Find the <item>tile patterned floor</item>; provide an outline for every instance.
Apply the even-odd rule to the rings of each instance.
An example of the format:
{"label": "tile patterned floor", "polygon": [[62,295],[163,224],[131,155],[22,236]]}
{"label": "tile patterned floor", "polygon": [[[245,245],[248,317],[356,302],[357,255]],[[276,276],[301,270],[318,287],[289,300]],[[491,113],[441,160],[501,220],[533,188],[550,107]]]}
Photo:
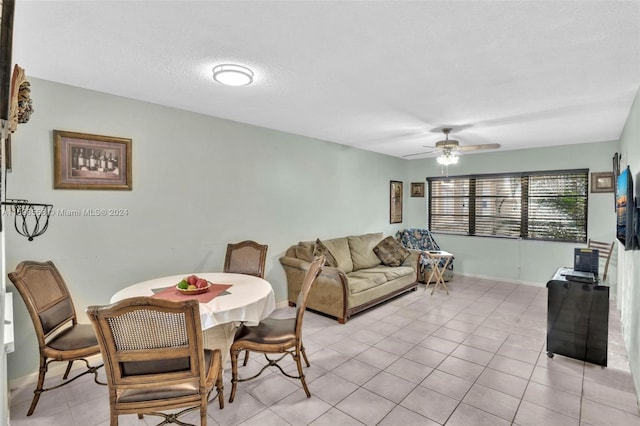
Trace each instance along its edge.
{"label": "tile patterned floor", "polygon": [[[306,373],[312,397],[307,400],[298,381],[287,378],[274,370],[253,381],[240,383],[235,401],[222,410],[210,403],[208,424],[224,426],[275,425],[421,425],[474,426],[493,425],[631,426],[640,424],[637,400],[624,348],[618,313],[612,304],[609,325],[609,366],[605,368],[557,355],[551,360],[545,354],[547,289],[457,276],[449,285],[450,295],[438,292],[432,296],[424,287],[354,317],[344,326],[329,318],[310,313],[305,314],[304,338],[311,364]],[[106,389],[84,378],[71,385],[43,395],[34,416],[25,417],[32,394],[33,385],[11,390],[11,426],[62,425],[89,426],[109,424]],[[120,425],[156,425],[160,420],[152,417],[120,416]],[[255,370],[263,359],[254,354],[245,370]],[[225,371],[225,397],[230,393],[230,374]],[[292,316],[293,308],[279,309],[274,315]],[[185,420],[198,424],[197,414],[192,413]]]}

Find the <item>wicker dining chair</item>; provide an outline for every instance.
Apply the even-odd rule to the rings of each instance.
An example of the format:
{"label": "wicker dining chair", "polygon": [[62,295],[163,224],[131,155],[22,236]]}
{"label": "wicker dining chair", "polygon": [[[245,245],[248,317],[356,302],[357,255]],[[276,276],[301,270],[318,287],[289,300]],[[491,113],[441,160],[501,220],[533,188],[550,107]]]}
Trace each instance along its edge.
{"label": "wicker dining chair", "polygon": [[238,273],[256,276],[264,279],[267,249],[268,245],[260,244],[254,241],[247,240],[241,242],[228,244],[227,247],[224,265],[223,272],[232,273]]}
{"label": "wicker dining chair", "polygon": [[[264,278],[266,257],[268,246],[250,240],[246,240],[241,242],[228,244],[227,247],[223,272],[230,273],[238,273],[256,276],[260,278]],[[249,357],[249,351],[245,351],[244,363],[243,366],[247,364]]]}
{"label": "wicker dining chair", "polygon": [[[26,416],[32,416],[42,393],[64,386],[87,374],[94,374],[94,382],[105,385],[98,380],[98,370],[102,365],[92,366],[86,358],[100,354],[100,348],[91,324],[78,324],[73,301],[67,286],[60,273],[53,262],[22,261],[8,276],[22,297],[33,323],[39,348],[39,370],[38,379],[32,402]],[[45,376],[52,362],[68,362],[62,383],[44,389]],[[72,378],[68,379],[74,361],[83,361],[87,367]]]}
{"label": "wicker dining chair", "polygon": [[[311,263],[303,281],[302,287],[297,299],[296,317],[290,318],[268,318],[263,320],[256,326],[241,325],[236,332],[230,351],[232,370],[232,388],[229,402],[233,402],[236,393],[237,383],[257,378],[267,367],[276,366],[285,376],[296,379],[300,379],[307,397],[311,396],[305,378],[301,362],[301,356],[303,357],[307,367],[310,366],[302,341],[302,331],[303,317],[308,301],[308,297],[312,287],[321,271],[325,261],[325,256],[320,256]],[[263,353],[267,362],[258,373],[250,377],[244,378],[238,378],[238,356],[241,351],[251,351]],[[298,376],[291,375],[284,371],[277,363],[288,355],[291,355],[297,366]],[[275,359],[268,358],[268,354],[282,354],[279,358]]]}
{"label": "wicker dining chair", "polygon": [[[198,301],[194,299],[178,302],[148,297],[136,297],[122,300],[108,306],[89,306],[86,311],[94,326],[103,355],[108,382],[111,426],[118,426],[118,415],[137,414],[140,419],[145,414],[164,417],[162,424],[171,423],[183,424],[177,417],[199,408],[201,426],[207,426],[207,405],[209,396],[215,385],[220,408],[224,408],[221,354],[220,349],[211,350],[203,348],[203,341]],[[183,409],[179,412],[166,414],[162,411]]]}

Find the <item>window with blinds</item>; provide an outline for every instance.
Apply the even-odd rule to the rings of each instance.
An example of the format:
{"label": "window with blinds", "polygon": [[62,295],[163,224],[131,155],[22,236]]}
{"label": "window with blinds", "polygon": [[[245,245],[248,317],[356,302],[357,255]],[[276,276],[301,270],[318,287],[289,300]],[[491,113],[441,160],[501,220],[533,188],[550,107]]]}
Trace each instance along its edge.
{"label": "window with blinds", "polygon": [[588,193],[588,169],[554,171],[427,178],[428,186],[428,215],[429,229],[433,232],[480,236],[515,238],[582,243],[586,242]]}

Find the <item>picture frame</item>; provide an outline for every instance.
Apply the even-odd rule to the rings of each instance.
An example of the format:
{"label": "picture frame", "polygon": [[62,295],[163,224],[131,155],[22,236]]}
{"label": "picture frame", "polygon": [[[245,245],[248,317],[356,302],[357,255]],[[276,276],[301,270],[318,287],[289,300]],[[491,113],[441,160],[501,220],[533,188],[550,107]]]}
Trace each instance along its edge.
{"label": "picture frame", "polygon": [[74,132],[54,130],[54,189],[109,190],[132,190],[132,166],[131,139]]}
{"label": "picture frame", "polygon": [[12,172],[12,157],[11,150],[12,146],[11,141],[11,134],[8,134],[6,139],[5,140],[5,171],[8,172]]}
{"label": "picture frame", "polygon": [[425,184],[422,182],[412,182],[411,185],[411,197],[424,197]]}
{"label": "picture frame", "polygon": [[[613,176],[616,181],[620,173],[620,166],[621,156],[622,155],[617,152],[616,152],[613,157]],[[617,211],[616,201],[616,197],[614,194],[614,211]]]}
{"label": "picture frame", "polygon": [[614,192],[615,182],[615,178],[613,172],[601,172],[597,173],[591,173],[591,193],[603,193]]}
{"label": "picture frame", "polygon": [[391,180],[390,183],[390,224],[398,223],[402,223],[403,196],[403,183],[400,181],[395,181]]}

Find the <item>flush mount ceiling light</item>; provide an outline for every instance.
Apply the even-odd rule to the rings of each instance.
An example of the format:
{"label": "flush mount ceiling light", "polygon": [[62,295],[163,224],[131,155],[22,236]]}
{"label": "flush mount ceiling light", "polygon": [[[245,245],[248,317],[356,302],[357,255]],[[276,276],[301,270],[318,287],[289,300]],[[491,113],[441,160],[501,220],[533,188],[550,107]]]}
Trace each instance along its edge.
{"label": "flush mount ceiling light", "polygon": [[213,76],[214,80],[221,84],[228,86],[245,86],[251,84],[253,81],[254,74],[252,70],[243,66],[231,64],[222,64],[213,68]]}

